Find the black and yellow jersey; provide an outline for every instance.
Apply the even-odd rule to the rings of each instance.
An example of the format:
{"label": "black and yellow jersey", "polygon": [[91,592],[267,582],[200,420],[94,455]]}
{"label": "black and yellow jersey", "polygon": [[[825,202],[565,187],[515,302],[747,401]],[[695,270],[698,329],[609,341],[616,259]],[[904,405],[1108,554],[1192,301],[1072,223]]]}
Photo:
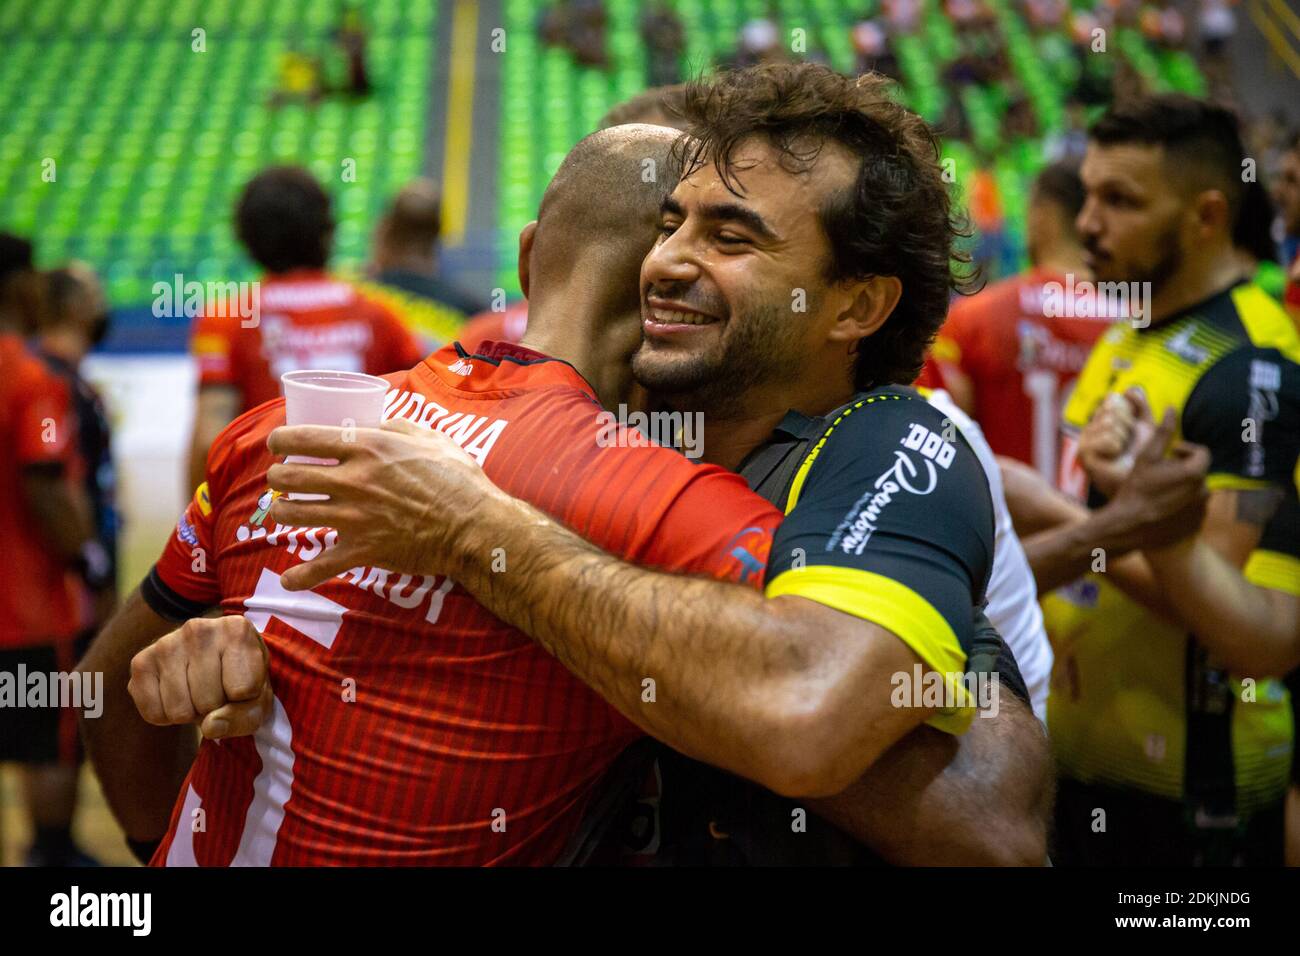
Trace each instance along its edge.
{"label": "black and yellow jersey", "polygon": [[1246,579],[1259,586],[1300,596],[1300,366],[1278,350],[1249,347],[1229,353],[1202,376],[1186,405],[1182,431],[1187,440],[1209,447],[1212,455],[1208,487],[1242,487],[1245,482],[1279,491],[1280,500],[1243,572]]}
{"label": "black and yellow jersey", "polygon": [[358,278],[354,284],[366,295],[386,306],[401,318],[405,325],[435,348],[439,348],[454,340],[472,313],[461,306],[430,298],[395,285]]}
{"label": "black and yellow jersey", "polygon": [[953,423],[911,389],[891,388],[866,392],[835,414],[794,475],[784,507],[787,516],[774,537],[767,570],[766,596],[797,595],[870,621],[894,633],[947,682],[946,707],[929,722],[947,732],[964,732],[974,712],[960,677],[966,671],[974,633],[974,611],[982,606],[994,556],[994,515],[987,479],[976,455]]}
{"label": "black and yellow jersey", "polygon": [[[1107,581],[1104,573],[1092,574],[1043,598],[1045,620],[1057,652],[1048,721],[1061,774],[1081,782],[1135,789],[1187,804],[1191,812],[1227,817],[1277,803],[1286,789],[1293,743],[1293,721],[1286,691],[1280,680],[1261,680],[1246,698],[1239,677],[1224,672],[1188,634],[1132,601]],[[1275,480],[1287,443],[1281,422],[1263,422],[1254,450],[1243,445],[1243,401],[1251,402],[1249,377],[1244,394],[1234,376],[1252,369],[1242,350],[1274,348],[1279,359],[1295,359],[1300,353],[1296,328],[1281,307],[1256,286],[1242,282],[1155,326],[1140,328],[1122,322],[1109,329],[1092,352],[1063,413],[1067,439],[1081,430],[1108,394],[1140,390],[1157,421],[1171,408],[1177,413],[1181,435],[1209,446],[1213,460],[1210,487],[1250,489]],[[1268,546],[1283,527],[1279,523],[1249,562],[1249,573],[1257,577],[1277,568]]]}

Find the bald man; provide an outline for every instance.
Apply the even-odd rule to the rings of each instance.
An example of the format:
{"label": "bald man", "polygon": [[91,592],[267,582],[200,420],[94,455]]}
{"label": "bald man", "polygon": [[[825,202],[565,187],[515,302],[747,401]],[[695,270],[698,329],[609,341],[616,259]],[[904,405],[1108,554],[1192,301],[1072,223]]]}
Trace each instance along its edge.
{"label": "bald man", "polygon": [[[324,650],[295,627],[292,596],[276,588],[278,574],[327,553],[332,542],[325,528],[248,527],[271,458],[261,440],[284,416],[280,402],[265,405],[232,426],[213,452],[206,495],[186,512],[181,527],[212,555],[203,575],[190,574],[189,546],[170,545],[139,595],[99,639],[82,668],[104,670],[106,687],[130,683],[143,722],[117,697],[87,736],[109,800],[137,845],[163,834],[153,862],[377,863],[397,860],[388,845],[407,847],[406,862],[547,863],[558,860],[605,773],[645,729],[582,686],[525,635],[495,620],[450,581],[391,581],[383,569],[356,568],[314,588],[311,602],[342,608]],[[426,427],[453,437],[495,480],[627,560],[756,586],[779,513],[715,465],[698,466],[623,429],[610,432],[600,408],[627,397],[629,356],[640,341],[637,277],[662,199],[676,183],[669,129],[631,125],[593,134],[570,152],[520,239],[520,282],[531,293],[534,321],[523,346],[497,345],[473,355],[453,344],[392,381],[385,417],[407,421],[383,432],[397,441]],[[1014,769],[1020,732],[1038,735],[1031,725],[985,720],[958,747],[922,728],[890,752],[845,800],[845,827],[903,863],[908,849],[921,861],[1006,859],[1019,807],[1000,804],[995,794]],[[347,831],[334,842],[328,820],[302,819],[328,805],[337,787],[351,819],[367,821],[367,832]],[[179,792],[178,808],[211,807],[207,834],[191,834],[180,809],[169,824],[155,794]],[[205,741],[184,784],[177,776],[197,721],[209,736],[238,737],[219,748]],[[388,740],[374,761],[339,761],[340,739]],[[338,707],[336,679],[366,660],[366,692]],[[755,754],[754,777],[780,789],[786,754]],[[231,777],[290,767],[281,789],[272,778],[256,788]],[[170,627],[219,601],[230,616]],[[704,758],[732,764],[725,733]],[[419,706],[413,714],[376,705],[395,695]],[[224,661],[243,660],[237,693],[223,672]],[[235,793],[256,801],[278,796],[279,806],[228,805]],[[797,720],[800,703],[786,696],[768,702]],[[399,479],[372,489],[380,496],[410,494]],[[982,815],[949,812],[970,799],[981,801]],[[452,728],[424,746],[423,728]],[[375,527],[374,533],[396,542],[404,530]],[[274,832],[250,832],[267,819],[277,820]],[[269,669],[262,662],[257,627],[269,653]],[[419,811],[408,820],[393,808]],[[510,825],[492,826],[500,811]],[[319,634],[319,621],[299,627]]]}

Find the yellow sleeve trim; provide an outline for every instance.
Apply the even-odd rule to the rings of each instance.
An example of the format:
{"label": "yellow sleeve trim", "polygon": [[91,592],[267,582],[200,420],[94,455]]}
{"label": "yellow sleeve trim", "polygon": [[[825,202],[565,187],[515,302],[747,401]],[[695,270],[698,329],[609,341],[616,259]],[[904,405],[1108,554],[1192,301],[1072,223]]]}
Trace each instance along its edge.
{"label": "yellow sleeve trim", "polygon": [[945,687],[945,701],[955,701],[957,706],[941,709],[927,722],[939,730],[953,734],[965,733],[975,712],[975,703],[962,680],[968,658],[951,627],[931,604],[910,588],[888,577],[860,569],[826,565],[814,565],[784,571],[766,585],[765,594],[769,599],[785,595],[802,597],[876,624],[892,632],[920,657],[927,669],[941,674]]}
{"label": "yellow sleeve trim", "polygon": [[903,400],[905,396],[893,395],[883,395],[881,396],[872,396],[854,403],[851,407],[845,409],[830,425],[802,462],[792,482],[784,513],[788,516],[797,504],[810,470],[836,427],[856,410],[879,401],[894,400]]}
{"label": "yellow sleeve trim", "polygon": [[1228,490],[1260,490],[1275,487],[1274,483],[1260,479],[1252,479],[1229,473],[1217,473],[1206,476],[1206,486],[1209,491]]}
{"label": "yellow sleeve trim", "polygon": [[1256,550],[1250,555],[1243,572],[1245,579],[1260,587],[1283,592],[1300,598],[1300,558],[1279,552],[1264,550]]}

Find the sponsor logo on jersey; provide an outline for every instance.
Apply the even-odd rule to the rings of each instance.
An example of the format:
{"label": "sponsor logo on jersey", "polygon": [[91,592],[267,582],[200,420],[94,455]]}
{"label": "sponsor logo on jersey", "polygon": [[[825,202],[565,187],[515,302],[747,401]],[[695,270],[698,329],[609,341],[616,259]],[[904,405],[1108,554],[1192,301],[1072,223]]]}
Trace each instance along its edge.
{"label": "sponsor logo on jersey", "polygon": [[1166,350],[1186,361],[1194,365],[1201,365],[1209,356],[1209,352],[1204,347],[1193,345],[1191,340],[1197,329],[1194,325],[1187,325],[1166,340],[1165,345]]}
{"label": "sponsor logo on jersey", "polygon": [[271,506],[274,500],[282,495],[283,493],[269,489],[259,497],[256,508],[249,519],[249,524],[257,526],[261,526],[268,513]]}
{"label": "sponsor logo on jersey", "polygon": [[201,514],[205,517],[211,516],[212,510],[208,484],[205,480],[197,487],[195,495],[195,502]]}
{"label": "sponsor logo on jersey", "polygon": [[198,539],[197,534],[193,526],[186,518],[183,513],[178,520],[176,532],[178,539],[193,547],[198,547]]}
{"label": "sponsor logo on jersey", "polygon": [[923,496],[931,494],[937,486],[939,470],[947,471],[956,455],[955,443],[920,424],[909,422],[909,433],[900,440],[902,447],[920,455],[921,465],[917,464],[915,457],[906,451],[894,450],[895,462],[875,480],[871,489],[855,502],[828,542],[827,551],[838,548],[846,554],[860,555],[877,528],[879,520],[885,509],[902,492]]}
{"label": "sponsor logo on jersey", "polygon": [[1276,418],[1279,410],[1278,390],[1281,386],[1281,366],[1277,363],[1257,359],[1252,361],[1249,372],[1249,401],[1247,418],[1254,423],[1254,440],[1248,443],[1246,471],[1248,477],[1261,477],[1265,472],[1265,443],[1262,439],[1263,424]]}
{"label": "sponsor logo on jersey", "polygon": [[458,358],[455,362],[447,366],[449,371],[461,376],[468,376],[472,374],[474,367],[472,363],[462,358]]}

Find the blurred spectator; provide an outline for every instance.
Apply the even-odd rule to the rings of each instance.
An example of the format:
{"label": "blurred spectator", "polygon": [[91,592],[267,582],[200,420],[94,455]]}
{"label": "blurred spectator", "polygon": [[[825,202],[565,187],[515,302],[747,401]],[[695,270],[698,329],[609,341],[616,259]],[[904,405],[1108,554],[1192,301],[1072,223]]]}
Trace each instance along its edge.
{"label": "blurred spectator", "polygon": [[1226,96],[1231,87],[1231,66],[1227,54],[1227,48],[1237,28],[1234,0],[1200,0],[1199,9],[1198,31],[1203,53],[1202,65],[1212,93],[1221,97]]}
{"label": "blurred spectator", "polygon": [[569,49],[580,64],[604,68],[608,66],[605,37],[607,22],[607,15],[602,0],[561,0],[542,12],[539,22],[539,32],[544,42]]}
{"label": "blurred spectator", "polygon": [[786,53],[781,41],[781,30],[773,20],[766,18],[757,18],[746,22],[741,28],[738,46],[733,64],[734,68],[744,68],[763,62],[786,59]]}
{"label": "blurred spectator", "polygon": [[273,108],[295,101],[318,102],[324,91],[323,69],[319,59],[295,49],[288,49],[280,54],[277,73],[277,81],[270,102]]}
{"label": "blurred spectator", "polygon": [[1080,163],[1086,151],[1087,141],[1087,120],[1085,106],[1075,98],[1066,103],[1065,114],[1065,122],[1062,128],[1048,136],[1044,144],[1044,156],[1050,162],[1059,162]]}
{"label": "blurred spectator", "polygon": [[641,22],[641,36],[646,46],[649,87],[658,87],[677,83],[681,80],[680,59],[685,48],[685,35],[683,23],[673,10],[662,0],[657,0],[644,13]]}
{"label": "blurred spectator", "polygon": [[366,65],[365,49],[367,40],[367,35],[361,13],[355,5],[350,5],[344,8],[339,25],[334,34],[335,41],[341,48],[346,60],[347,68],[347,80],[344,91],[357,96],[363,96],[372,92]]}
{"label": "blurred spectator", "polygon": [[[32,330],[31,289],[40,280],[33,268],[31,243],[12,235],[0,234],[0,448],[0,533],[5,561],[16,571],[0,580],[0,673],[70,674],[78,659],[76,640],[79,627],[78,578],[89,575],[95,557],[89,507],[81,483],[82,464],[77,454],[77,421],[67,385],[27,348],[22,333]],[[0,707],[0,760],[24,764],[23,791],[36,835],[26,860],[32,866],[95,865],[76,847],[72,837],[79,752],[76,713],[47,699],[42,705]]]}
{"label": "blurred spectator", "polygon": [[1025,0],[1025,17],[1031,29],[1036,32],[1043,32],[1059,29],[1063,24],[1068,7],[1065,0]]}
{"label": "blurred spectator", "polygon": [[408,326],[421,332],[433,343],[440,345],[453,338],[467,317],[483,310],[484,303],[447,282],[439,274],[437,247],[441,231],[440,196],[436,186],[428,180],[418,178],[401,189],[376,227],[368,273],[371,280],[363,285],[363,290],[402,316]]}
{"label": "blurred spectator", "polygon": [[111,428],[105,407],[97,390],[81,373],[82,360],[109,334],[110,315],[101,281],[89,264],[73,263],[46,274],[46,311],[35,340],[37,352],[67,386],[78,425],[77,448],[85,467],[84,488],[91,510],[95,547],[94,569],[87,594],[89,605],[85,623],[90,638],[110,617],[116,605],[116,579],[119,518],[115,500],[115,472],[111,449]]}
{"label": "blurred spectator", "polygon": [[922,9],[920,0],[882,0],[881,7],[892,36],[912,34],[919,26]]}
{"label": "blurred spectator", "polygon": [[1027,95],[1017,82],[1012,81],[1007,84],[1008,105],[1002,119],[1002,136],[1005,142],[1011,143],[1018,139],[1028,139],[1038,135],[1037,117],[1032,104]]}
{"label": "blurred spectator", "polygon": [[897,81],[902,79],[897,59],[893,50],[883,21],[876,18],[861,19],[852,27],[851,38],[856,57],[855,69],[857,73],[878,72]]}
{"label": "blurred spectator", "polygon": [[[198,364],[198,397],[188,476],[191,489],[203,482],[207,451],[215,437],[239,414],[281,394],[280,375],[289,370],[315,368],[383,374],[415,365],[427,352],[388,308],[326,272],[335,227],[329,198],[313,175],[298,167],[273,167],[258,174],[246,185],[237,202],[234,217],[238,238],[265,273],[261,281],[239,291],[241,309],[227,300],[211,301],[194,326],[191,348]],[[249,298],[255,307],[251,319],[241,311]]]}
{"label": "blurred spectator", "polygon": [[[1111,102],[1115,68],[1115,57],[1105,52],[1094,52],[1093,48],[1099,38],[1104,38],[1106,29],[1103,19],[1093,12],[1081,11],[1073,14],[1070,21],[1070,32],[1079,66],[1077,86],[1073,96],[1088,106],[1106,104]],[[1108,38],[1106,50],[1110,48]]]}

